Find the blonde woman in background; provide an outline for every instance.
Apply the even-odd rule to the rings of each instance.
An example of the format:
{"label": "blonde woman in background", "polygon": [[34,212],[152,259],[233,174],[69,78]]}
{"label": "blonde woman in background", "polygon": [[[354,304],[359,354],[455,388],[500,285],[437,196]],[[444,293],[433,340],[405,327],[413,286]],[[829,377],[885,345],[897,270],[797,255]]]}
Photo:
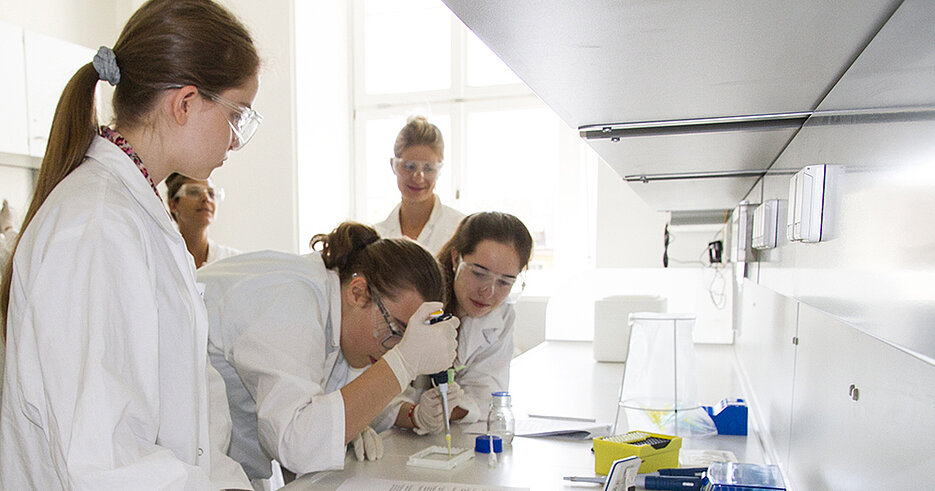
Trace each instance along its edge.
{"label": "blonde woman in background", "polygon": [[420,243],[434,255],[438,253],[453,233],[464,214],[443,204],[434,191],[437,178],[443,164],[444,152],[444,141],[440,130],[423,117],[411,117],[397,136],[394,147],[394,156],[390,160],[390,166],[397,179],[397,185],[401,195],[401,201],[383,222],[375,224],[374,228],[384,237],[408,237]]}
{"label": "blonde woman in background", "polygon": [[[209,418],[209,395],[223,394],[223,379],[207,363],[208,318],[184,241],[170,220],[156,185],[174,171],[203,180],[250,139],[261,119],[251,107],[258,90],[259,57],[248,29],[225,8],[209,0],[149,0],[132,15],[112,49],[102,46],[92,62],[78,69],[61,96],[11,269],[3,276],[2,307],[8,311],[6,363],[0,412],[0,489],[251,489],[245,473],[224,451],[230,436],[229,410],[224,420]],[[114,120],[111,126],[97,126],[93,94],[100,79],[115,86],[113,97]]]}
{"label": "blonde woman in background", "polygon": [[213,223],[218,205],[223,199],[223,190],[215,188],[211,179],[199,180],[190,178],[174,172],[166,179],[167,203],[172,217],[185,241],[187,249],[193,258],[197,269],[209,263],[238,254],[240,251],[217,243],[208,237],[207,228]]}

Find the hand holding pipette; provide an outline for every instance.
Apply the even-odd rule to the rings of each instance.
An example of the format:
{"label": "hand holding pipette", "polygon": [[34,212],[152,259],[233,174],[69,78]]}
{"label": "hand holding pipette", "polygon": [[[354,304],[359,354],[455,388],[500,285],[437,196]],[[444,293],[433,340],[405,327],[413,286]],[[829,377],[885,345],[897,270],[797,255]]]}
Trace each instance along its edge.
{"label": "hand holding pipette", "polygon": [[[446,433],[446,441],[449,457],[451,454],[451,449],[450,410],[448,396],[448,383],[453,382],[453,368],[431,375],[432,381],[436,384],[441,395],[443,410],[443,415]],[[453,316],[440,310],[429,315],[430,319],[425,322],[429,325],[444,321]]]}

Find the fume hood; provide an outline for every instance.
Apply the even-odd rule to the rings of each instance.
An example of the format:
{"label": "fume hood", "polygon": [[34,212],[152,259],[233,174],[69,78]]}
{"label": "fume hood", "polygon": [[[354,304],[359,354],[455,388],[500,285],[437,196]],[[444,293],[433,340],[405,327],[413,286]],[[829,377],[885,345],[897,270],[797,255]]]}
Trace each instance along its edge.
{"label": "fume hood", "polygon": [[588,0],[572,2],[553,0],[498,1],[492,0],[444,0],[451,10],[571,127],[577,128],[583,138],[652,208],[663,211],[708,211],[733,209],[773,163],[833,87],[899,5],[899,0],[850,2],[694,1],[689,2]]}

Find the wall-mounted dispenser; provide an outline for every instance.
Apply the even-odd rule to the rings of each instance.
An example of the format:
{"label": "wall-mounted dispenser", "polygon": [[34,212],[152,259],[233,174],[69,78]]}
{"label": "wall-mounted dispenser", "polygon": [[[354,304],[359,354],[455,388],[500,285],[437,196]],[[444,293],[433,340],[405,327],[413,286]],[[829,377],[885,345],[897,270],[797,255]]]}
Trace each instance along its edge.
{"label": "wall-mounted dispenser", "polygon": [[833,202],[835,181],[843,166],[826,164],[820,164],[805,167],[799,171],[790,179],[789,196],[789,210],[787,222],[787,238],[791,241],[798,241],[812,243],[832,238],[834,233],[832,216],[834,207]]}
{"label": "wall-mounted dispenser", "polygon": [[785,206],[785,200],[773,199],[764,201],[754,212],[753,221],[752,247],[758,250],[771,249],[779,246],[780,222],[781,209]]}
{"label": "wall-mounted dispenser", "polygon": [[753,205],[745,201],[741,201],[731,214],[730,246],[729,249],[731,262],[739,263],[755,261],[755,257],[752,247],[751,239],[753,226],[752,213],[753,215]]}

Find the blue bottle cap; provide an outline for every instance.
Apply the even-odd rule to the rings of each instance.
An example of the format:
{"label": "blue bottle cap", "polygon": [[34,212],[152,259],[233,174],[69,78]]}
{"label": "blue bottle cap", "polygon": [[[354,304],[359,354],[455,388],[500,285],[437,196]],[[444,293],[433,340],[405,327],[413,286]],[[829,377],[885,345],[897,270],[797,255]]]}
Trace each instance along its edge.
{"label": "blue bottle cap", "polygon": [[475,440],[475,452],[487,454],[490,453],[490,445],[491,439],[493,444],[493,449],[495,453],[502,453],[502,440],[499,436],[483,435],[478,435]]}

